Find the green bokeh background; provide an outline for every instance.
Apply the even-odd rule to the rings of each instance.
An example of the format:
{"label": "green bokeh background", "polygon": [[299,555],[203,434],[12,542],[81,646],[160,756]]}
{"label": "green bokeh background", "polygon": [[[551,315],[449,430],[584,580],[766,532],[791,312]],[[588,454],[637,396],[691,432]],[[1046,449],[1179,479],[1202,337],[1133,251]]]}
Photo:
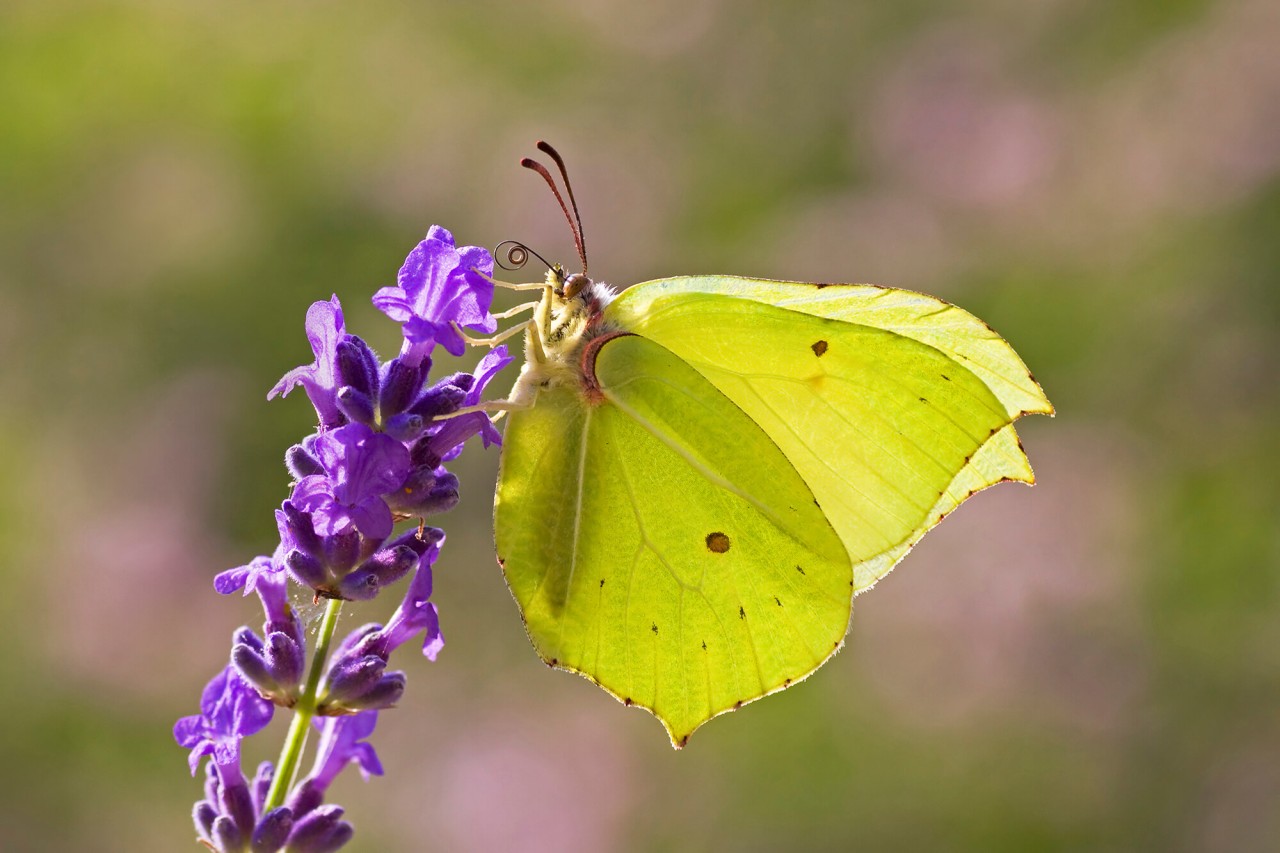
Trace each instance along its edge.
{"label": "green bokeh background", "polygon": [[[466,244],[518,238],[559,259],[572,255],[565,227],[539,180],[514,165],[543,136],[567,154],[584,214],[594,274],[619,284],[694,271],[891,284],[942,295],[990,321],[1030,363],[1060,412],[1021,428],[1040,485],[985,492],[932,532],[891,577],[858,602],[847,649],[803,685],[712,723],[676,754],[655,720],[536,660],[492,557],[490,509],[496,454],[471,451],[457,464],[465,500],[450,516],[435,588],[449,645],[435,665],[406,654],[411,689],[375,735],[388,775],[342,778],[332,793],[358,827],[352,850],[1274,850],[1280,848],[1280,394],[1280,7],[1268,0],[1041,0],[963,4],[591,0],[547,3],[16,1],[0,10],[0,572],[0,697],[0,850],[195,850],[188,810],[200,791],[169,731],[225,659],[232,629],[261,620],[251,600],[216,596],[212,575],[273,547],[273,510],[287,490],[280,454],[311,422],[305,399],[266,405],[265,390],[308,355],[301,323],[308,303],[339,293],[351,328],[387,352],[398,330],[367,304],[431,223],[445,224]],[[253,762],[279,747],[283,716],[248,749]],[[390,599],[362,608],[353,620],[385,619]]]}

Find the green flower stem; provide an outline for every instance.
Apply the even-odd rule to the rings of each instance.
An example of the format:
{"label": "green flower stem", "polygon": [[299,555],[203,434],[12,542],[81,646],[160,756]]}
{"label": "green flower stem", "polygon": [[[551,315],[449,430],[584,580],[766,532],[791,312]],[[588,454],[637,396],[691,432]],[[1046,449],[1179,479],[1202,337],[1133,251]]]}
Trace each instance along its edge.
{"label": "green flower stem", "polygon": [[293,710],[294,716],[282,748],[273,779],[263,811],[264,814],[284,804],[285,796],[292,786],[316,708],[317,695],[343,601],[339,599],[330,599],[324,613],[304,690]]}

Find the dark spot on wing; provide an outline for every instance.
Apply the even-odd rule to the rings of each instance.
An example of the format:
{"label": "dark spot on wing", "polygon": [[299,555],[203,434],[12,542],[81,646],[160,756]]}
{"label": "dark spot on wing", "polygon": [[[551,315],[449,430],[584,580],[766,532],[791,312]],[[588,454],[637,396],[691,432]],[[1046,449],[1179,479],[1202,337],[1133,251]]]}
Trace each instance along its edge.
{"label": "dark spot on wing", "polygon": [[796,565],[795,567],[798,572],[803,575],[805,575],[806,574],[804,570],[800,565]]}
{"label": "dark spot on wing", "polygon": [[927,399],[923,397],[918,397],[919,401],[923,403],[928,403]]}
{"label": "dark spot on wing", "polygon": [[828,349],[828,343],[824,340],[818,340],[812,344],[810,348],[816,356],[820,357],[824,355]]}
{"label": "dark spot on wing", "polygon": [[742,700],[737,700],[739,701],[736,701],[733,707],[736,710],[741,708],[743,704]]}
{"label": "dark spot on wing", "polygon": [[624,705],[629,706],[633,704],[633,700],[629,697],[627,697],[623,699]]}
{"label": "dark spot on wing", "polygon": [[658,627],[655,622],[651,626],[651,630],[655,635],[659,633],[659,631]]}
{"label": "dark spot on wing", "polygon": [[780,600],[776,595],[774,598],[775,602],[779,607],[783,606],[781,601]]}
{"label": "dark spot on wing", "polygon": [[829,283],[813,283],[813,286],[817,289],[822,289],[833,285]]}
{"label": "dark spot on wing", "polygon": [[602,588],[605,584],[605,579],[601,578],[599,582],[599,587]]}
{"label": "dark spot on wing", "polygon": [[702,650],[706,651],[708,647],[706,641],[704,641],[706,640],[702,641],[701,646]]}
{"label": "dark spot on wing", "polygon": [[725,553],[730,549],[731,543],[729,537],[722,532],[717,531],[707,535],[705,540],[707,548],[714,553]]}
{"label": "dark spot on wing", "polygon": [[739,611],[739,615],[740,619],[744,619],[746,618],[745,609],[741,606],[740,605]]}
{"label": "dark spot on wing", "polygon": [[792,679],[790,678],[786,678],[783,683],[783,687],[788,687],[792,683]]}
{"label": "dark spot on wing", "polygon": [[558,658],[553,658],[547,661],[547,665],[551,667],[555,667],[558,663]]}
{"label": "dark spot on wing", "polygon": [[506,566],[505,565],[505,560],[503,557],[499,556],[498,555],[497,560],[498,564],[502,567]]}
{"label": "dark spot on wing", "polygon": [[689,737],[688,733],[680,739],[678,746],[682,748],[687,744]]}
{"label": "dark spot on wing", "polygon": [[946,381],[951,381],[949,377],[948,376],[944,374],[940,374],[942,378]]}

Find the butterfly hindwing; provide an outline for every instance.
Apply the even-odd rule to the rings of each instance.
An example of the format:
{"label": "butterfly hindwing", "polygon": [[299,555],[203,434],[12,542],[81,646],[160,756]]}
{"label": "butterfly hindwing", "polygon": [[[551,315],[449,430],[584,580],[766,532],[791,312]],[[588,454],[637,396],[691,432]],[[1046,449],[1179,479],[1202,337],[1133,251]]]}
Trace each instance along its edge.
{"label": "butterfly hindwing", "polygon": [[804,481],[766,432],[698,372],[662,346],[630,334],[609,341],[599,349],[594,368],[603,398],[591,403],[572,387],[543,390],[531,410],[513,412],[507,429],[496,513],[498,553],[536,649],[548,663],[585,674],[622,700],[653,710],[678,746],[710,717],[804,678],[838,649],[849,621],[852,575],[848,554]]}

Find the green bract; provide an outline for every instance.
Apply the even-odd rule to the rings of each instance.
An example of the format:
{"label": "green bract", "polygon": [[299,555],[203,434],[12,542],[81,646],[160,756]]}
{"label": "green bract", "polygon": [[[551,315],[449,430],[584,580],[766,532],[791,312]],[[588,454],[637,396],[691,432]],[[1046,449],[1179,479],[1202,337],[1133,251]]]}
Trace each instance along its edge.
{"label": "green bract", "polygon": [[681,277],[636,285],[614,300],[605,286],[571,280],[556,266],[528,330],[525,369],[513,393],[496,500],[497,553],[535,648],[548,664],[583,674],[626,703],[650,709],[678,747],[707,719],[805,678],[841,647],[855,595],[882,578],[922,535],[968,496],[1001,480],[1034,481],[1012,423],[1026,413],[1052,413],[1052,406],[1011,347],[973,315],[929,296],[866,285],[821,285],[724,277]]}

